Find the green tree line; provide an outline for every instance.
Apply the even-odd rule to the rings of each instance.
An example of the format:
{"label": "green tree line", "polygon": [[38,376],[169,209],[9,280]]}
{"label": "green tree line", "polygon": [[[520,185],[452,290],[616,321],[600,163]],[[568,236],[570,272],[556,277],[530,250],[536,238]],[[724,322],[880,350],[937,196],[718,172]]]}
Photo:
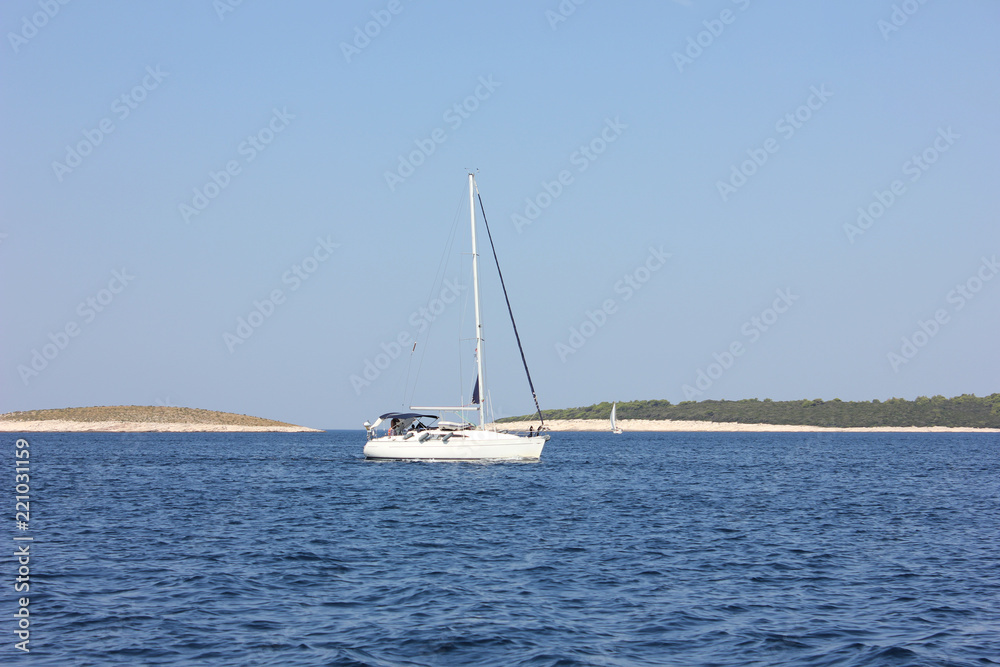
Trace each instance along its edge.
{"label": "green tree line", "polygon": [[[924,427],[936,426],[953,427],[1000,428],[1000,393],[983,397],[967,394],[950,398],[938,395],[930,398],[922,396],[912,400],[893,398],[883,401],[851,401],[812,399],[789,401],[775,401],[763,399],[685,401],[675,404],[665,400],[648,400],[617,402],[617,419],[677,420],[800,425],[836,427],[903,427],[907,426]],[[543,411],[544,419],[609,419],[612,403],[602,402],[591,406]],[[537,414],[497,420],[501,422],[535,419]]]}

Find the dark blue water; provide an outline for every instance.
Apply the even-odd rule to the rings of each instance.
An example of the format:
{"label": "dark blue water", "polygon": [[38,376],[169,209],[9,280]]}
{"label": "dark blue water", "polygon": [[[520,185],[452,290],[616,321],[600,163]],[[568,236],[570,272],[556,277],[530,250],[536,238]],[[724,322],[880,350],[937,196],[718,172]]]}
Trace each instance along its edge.
{"label": "dark blue water", "polygon": [[[321,434],[41,434],[30,436],[32,457],[31,654],[13,651],[13,621],[7,621],[1,662],[38,665],[939,665],[986,665],[1000,662],[1000,439],[996,435],[880,434],[555,434],[539,462],[489,464],[373,462],[362,460],[363,432],[330,432]],[[10,619],[15,604],[5,581],[2,617]]]}

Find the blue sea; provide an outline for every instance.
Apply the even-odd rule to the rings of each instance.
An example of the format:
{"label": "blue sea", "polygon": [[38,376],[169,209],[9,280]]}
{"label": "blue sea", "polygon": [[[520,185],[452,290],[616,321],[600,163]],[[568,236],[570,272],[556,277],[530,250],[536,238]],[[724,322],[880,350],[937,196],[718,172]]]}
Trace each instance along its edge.
{"label": "blue sea", "polygon": [[[1000,665],[1000,438],[995,434],[883,434],[555,433],[538,463],[377,462],[362,459],[363,431],[332,431],[315,434],[31,434],[31,653],[14,650],[14,560],[5,558],[1,663],[32,665],[955,665]],[[6,484],[13,509],[13,465]],[[17,435],[5,434],[11,453]]]}

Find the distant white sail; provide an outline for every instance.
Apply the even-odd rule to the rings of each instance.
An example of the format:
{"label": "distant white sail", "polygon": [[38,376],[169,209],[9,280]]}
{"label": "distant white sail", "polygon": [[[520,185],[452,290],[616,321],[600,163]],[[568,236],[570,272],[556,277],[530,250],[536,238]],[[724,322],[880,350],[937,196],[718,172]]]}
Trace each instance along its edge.
{"label": "distant white sail", "polygon": [[610,424],[612,432],[617,434],[622,432],[622,429],[617,426],[616,415],[616,401],[612,407],[610,418]]}

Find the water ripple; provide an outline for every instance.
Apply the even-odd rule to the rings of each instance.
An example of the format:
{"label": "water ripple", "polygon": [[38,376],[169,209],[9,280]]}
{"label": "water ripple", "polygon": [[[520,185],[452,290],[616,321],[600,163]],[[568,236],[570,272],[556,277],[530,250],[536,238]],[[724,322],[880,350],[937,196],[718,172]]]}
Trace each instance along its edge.
{"label": "water ripple", "polygon": [[995,534],[1000,505],[1000,441],[992,435],[893,434],[557,434],[538,464],[442,464],[363,461],[363,433],[331,432],[323,434],[37,434],[32,440],[33,492],[39,493],[32,577],[32,652],[24,664],[51,665],[692,665],[990,665],[1000,657],[1000,546]]}

